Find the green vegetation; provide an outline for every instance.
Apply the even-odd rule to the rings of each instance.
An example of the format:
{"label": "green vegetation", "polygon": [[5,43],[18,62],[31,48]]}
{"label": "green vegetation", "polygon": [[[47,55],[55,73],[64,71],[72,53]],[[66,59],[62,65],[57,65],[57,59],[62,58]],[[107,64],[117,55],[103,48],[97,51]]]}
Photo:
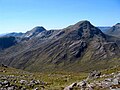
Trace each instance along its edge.
{"label": "green vegetation", "polygon": [[[0,67],[0,81],[3,81],[2,76],[7,77],[12,77],[8,79],[11,83],[12,84],[14,85],[26,87],[27,89],[31,90],[35,88],[39,88],[37,89],[41,90],[44,86],[45,90],[63,90],[63,88],[67,86],[73,84],[71,83],[77,82],[77,83],[87,78],[88,74],[89,73],[78,72],[74,73],[76,72],[67,72],[63,71],[53,72],[48,72],[44,73],[36,72],[32,73],[18,69],[13,68],[9,67],[8,68],[2,67]],[[108,76],[106,77],[106,75],[111,75],[109,74],[115,73],[119,71],[120,71],[120,66],[115,66],[115,67],[107,69],[101,70],[103,76],[104,74],[105,76],[105,77],[97,78],[88,80],[88,83],[91,83],[95,81],[102,81],[106,79],[107,78],[113,78],[113,74],[112,76]],[[35,85],[32,87],[31,87],[27,84],[23,84],[23,86],[20,82],[21,80],[25,80],[29,83],[30,81],[35,80],[37,81],[38,80],[43,83]],[[98,89],[98,87],[95,87],[95,90],[106,90],[104,89]],[[74,88],[75,90],[79,90],[76,88],[78,87]],[[16,83],[15,81],[16,79]]]}
{"label": "green vegetation", "polygon": [[[25,71],[20,70],[18,69],[10,68],[6,68],[0,67],[0,75],[8,76],[12,76],[16,77],[11,79],[11,83],[19,86],[21,85],[19,82],[21,80],[25,80],[29,82],[32,80],[38,80],[44,82],[45,84],[36,85],[32,88],[38,87],[37,88],[41,89],[42,86],[46,87],[45,88],[45,90],[62,90],[65,86],[69,85],[74,82],[78,82],[86,78],[88,74],[86,73],[80,73],[64,72],[60,72],[44,73],[39,73],[35,72],[37,73],[32,73]],[[26,85],[22,85],[23,86],[28,88],[29,90],[30,88],[30,87]],[[17,81],[15,84],[14,79],[18,80]]]}

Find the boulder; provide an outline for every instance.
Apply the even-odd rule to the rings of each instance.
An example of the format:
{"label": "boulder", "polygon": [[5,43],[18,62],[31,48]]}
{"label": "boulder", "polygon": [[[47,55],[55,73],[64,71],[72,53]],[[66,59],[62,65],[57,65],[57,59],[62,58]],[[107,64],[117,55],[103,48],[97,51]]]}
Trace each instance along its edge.
{"label": "boulder", "polygon": [[2,85],[6,85],[9,86],[10,84],[10,82],[6,80],[3,82],[2,81]]}
{"label": "boulder", "polygon": [[118,79],[116,78],[112,80],[114,81],[112,82],[114,85],[118,85],[119,83]]}
{"label": "boulder", "polygon": [[101,76],[101,72],[95,70],[91,72],[88,77],[90,79],[95,78],[99,78]]}
{"label": "boulder", "polygon": [[8,66],[3,64],[1,64],[2,67],[7,68],[8,68]]}
{"label": "boulder", "polygon": [[8,86],[7,90],[15,90],[15,87],[13,86],[9,87]]}
{"label": "boulder", "polygon": [[77,86],[77,83],[72,83],[72,84],[64,88],[64,90],[72,90],[73,88],[73,87]]}
{"label": "boulder", "polygon": [[84,79],[83,81],[82,81],[78,83],[77,84],[78,87],[86,87],[87,83]]}

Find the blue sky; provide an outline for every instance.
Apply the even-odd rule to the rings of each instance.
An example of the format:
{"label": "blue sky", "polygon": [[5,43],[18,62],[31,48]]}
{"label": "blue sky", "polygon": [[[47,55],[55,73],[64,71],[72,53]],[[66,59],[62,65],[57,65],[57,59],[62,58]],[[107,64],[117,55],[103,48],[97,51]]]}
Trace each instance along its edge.
{"label": "blue sky", "polygon": [[64,28],[68,26],[69,25],[74,24],[81,20],[89,20],[93,25],[98,26],[111,26],[119,22],[120,22],[120,0],[0,0],[0,33],[17,32],[25,32],[31,29],[36,26],[42,26],[46,28],[47,29],[55,29]]}

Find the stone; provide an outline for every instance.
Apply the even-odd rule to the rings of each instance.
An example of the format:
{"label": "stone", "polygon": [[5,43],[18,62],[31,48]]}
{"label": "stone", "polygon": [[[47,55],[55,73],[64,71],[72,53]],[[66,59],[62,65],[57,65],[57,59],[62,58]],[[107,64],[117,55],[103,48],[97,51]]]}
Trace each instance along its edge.
{"label": "stone", "polygon": [[88,83],[84,80],[78,83],[77,84],[78,87],[85,87],[87,84]]}
{"label": "stone", "polygon": [[88,77],[90,79],[95,78],[99,78],[101,76],[101,72],[95,70],[91,72]]}
{"label": "stone", "polygon": [[72,84],[64,88],[64,90],[72,90],[73,87],[77,86],[77,83],[72,83]]}
{"label": "stone", "polygon": [[7,90],[14,90],[14,86],[10,86],[12,87],[8,87]]}
{"label": "stone", "polygon": [[40,84],[40,80],[38,80],[34,83],[36,83],[36,85]]}
{"label": "stone", "polygon": [[3,64],[1,66],[5,68],[8,68],[8,66]]}
{"label": "stone", "polygon": [[103,81],[112,82],[112,78],[108,78]]}
{"label": "stone", "polygon": [[25,80],[20,80],[20,82],[19,80],[20,84],[25,84],[29,83]]}
{"label": "stone", "polygon": [[104,81],[102,83],[102,88],[107,88],[111,86],[112,86],[112,82],[108,82]]}
{"label": "stone", "polygon": [[26,90],[26,87],[22,87],[21,90]]}
{"label": "stone", "polygon": [[115,85],[118,85],[119,83],[118,79],[115,78],[115,80],[114,78],[112,83]]}
{"label": "stone", "polygon": [[35,90],[40,90],[38,88],[34,88],[36,89],[32,89]]}
{"label": "stone", "polygon": [[10,82],[6,80],[1,84],[6,85],[10,85]]}

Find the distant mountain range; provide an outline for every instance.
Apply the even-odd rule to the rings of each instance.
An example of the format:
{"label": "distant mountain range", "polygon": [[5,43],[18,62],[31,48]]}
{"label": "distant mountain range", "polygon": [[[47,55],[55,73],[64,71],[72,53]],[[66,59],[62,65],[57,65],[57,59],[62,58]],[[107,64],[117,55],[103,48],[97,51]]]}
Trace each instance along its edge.
{"label": "distant mountain range", "polygon": [[[19,32],[19,33],[14,32],[5,34],[0,34],[0,36],[10,36],[19,37],[23,36],[26,37],[30,37],[26,35],[28,34],[29,36],[30,34],[31,33],[36,30],[38,29],[39,30],[41,28],[45,29],[43,28],[45,27],[36,26],[38,27],[36,27],[31,31],[26,32],[26,33]],[[107,31],[108,30],[112,27],[104,26],[100,26],[98,27],[101,31],[106,33]],[[40,31],[37,31],[35,32],[39,34]],[[24,36],[24,34],[25,34],[25,35]]]}
{"label": "distant mountain range", "polygon": [[[105,34],[100,30],[106,30],[107,32],[113,28],[114,26],[110,28],[111,27],[100,27],[98,28],[94,26],[88,21],[81,21],[77,23],[60,30],[47,30],[43,27],[39,27],[39,26],[32,29],[32,30],[25,33],[17,34],[10,34],[0,38],[1,43],[4,37],[11,38],[11,36],[15,38],[13,41],[13,43],[15,39],[15,43],[9,46],[10,47],[5,47],[3,48],[0,43],[1,50],[0,53],[0,61],[1,65],[2,63],[13,67],[31,71],[39,71],[43,72],[48,71],[55,71],[59,70],[66,71],[87,71],[97,69],[95,70],[103,69],[115,66],[115,65],[119,65],[120,59],[120,39],[118,35],[117,37],[109,35]],[[114,31],[118,30],[120,28],[116,27]],[[5,42],[6,44],[10,42]]]}
{"label": "distant mountain range", "polygon": [[105,33],[112,27],[104,26],[102,28],[102,26],[97,27],[103,32]]}
{"label": "distant mountain range", "polygon": [[21,33],[12,32],[14,33],[10,33],[3,35],[7,37],[9,36],[18,37],[19,37],[23,35],[25,33],[19,32]]}

